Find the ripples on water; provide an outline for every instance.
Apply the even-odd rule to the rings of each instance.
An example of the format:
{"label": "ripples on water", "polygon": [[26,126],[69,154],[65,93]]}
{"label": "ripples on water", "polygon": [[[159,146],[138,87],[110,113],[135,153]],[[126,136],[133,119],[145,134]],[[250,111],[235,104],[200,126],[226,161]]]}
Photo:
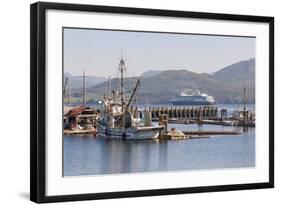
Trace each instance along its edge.
{"label": "ripples on water", "polygon": [[[92,136],[64,136],[64,176],[92,175],[109,174],[169,171],[190,170],[228,168],[255,167],[255,128],[249,128],[248,131],[240,135],[222,136],[214,136],[204,139],[156,141],[156,140],[135,141],[107,140],[100,138],[96,138]],[[171,124],[170,127],[175,127],[181,130],[196,130],[200,129],[209,130],[214,129],[227,130],[242,129],[240,128],[228,127],[209,125],[175,125]]]}

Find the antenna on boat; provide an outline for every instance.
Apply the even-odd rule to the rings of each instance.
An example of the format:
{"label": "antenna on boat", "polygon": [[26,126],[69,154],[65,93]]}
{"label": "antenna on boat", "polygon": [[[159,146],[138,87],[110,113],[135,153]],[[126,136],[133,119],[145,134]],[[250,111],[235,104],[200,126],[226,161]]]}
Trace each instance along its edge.
{"label": "antenna on boat", "polygon": [[121,48],[121,58],[119,63],[119,67],[118,65],[121,75],[121,81],[120,85],[121,89],[121,97],[122,115],[124,112],[124,103],[125,105],[124,98],[124,71],[126,70],[125,63],[123,57],[123,53]]}
{"label": "antenna on boat", "polygon": [[70,89],[70,83],[68,83],[68,104],[70,104],[70,91],[71,87]]}
{"label": "antenna on boat", "polygon": [[83,74],[82,79],[83,77],[82,90],[82,98],[83,106],[85,106],[85,70],[83,70]]}
{"label": "antenna on boat", "polygon": [[108,76],[108,96],[109,100],[111,96],[111,78],[112,77]]}
{"label": "antenna on boat", "polygon": [[116,91],[112,90],[113,100],[114,104],[116,104],[116,97],[115,92]]}
{"label": "antenna on boat", "polygon": [[245,126],[246,122],[246,87],[244,87],[243,92],[244,90],[243,95],[243,126]]}

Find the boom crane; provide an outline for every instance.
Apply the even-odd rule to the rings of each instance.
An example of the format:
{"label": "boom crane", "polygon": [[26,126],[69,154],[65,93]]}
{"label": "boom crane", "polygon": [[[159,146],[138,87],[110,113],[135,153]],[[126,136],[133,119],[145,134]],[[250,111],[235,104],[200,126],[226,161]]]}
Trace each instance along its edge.
{"label": "boom crane", "polygon": [[65,95],[66,91],[66,89],[68,81],[68,77],[66,77],[64,86],[63,91],[63,95]]}

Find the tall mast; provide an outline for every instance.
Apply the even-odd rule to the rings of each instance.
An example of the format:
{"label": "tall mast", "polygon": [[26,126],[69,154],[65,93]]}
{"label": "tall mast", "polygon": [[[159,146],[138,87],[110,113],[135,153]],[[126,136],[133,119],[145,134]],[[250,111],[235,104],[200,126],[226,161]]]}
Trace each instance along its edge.
{"label": "tall mast", "polygon": [[110,99],[111,95],[111,78],[112,77],[108,76],[108,99]]}
{"label": "tall mast", "polygon": [[84,107],[85,105],[85,72],[83,69],[83,83],[82,87],[83,85],[82,92],[82,96],[83,100],[82,98],[83,104]]}
{"label": "tall mast", "polygon": [[68,105],[70,102],[70,83],[68,83]]}
{"label": "tall mast", "polygon": [[122,53],[122,49],[121,51],[121,58],[119,64],[119,69],[121,73],[121,84],[120,82],[121,90],[121,97],[122,111],[122,115],[124,112],[124,103],[125,105],[124,98],[124,72],[126,69],[125,64]]}
{"label": "tall mast", "polygon": [[243,99],[243,124],[245,127],[246,117],[246,89],[244,86]]}

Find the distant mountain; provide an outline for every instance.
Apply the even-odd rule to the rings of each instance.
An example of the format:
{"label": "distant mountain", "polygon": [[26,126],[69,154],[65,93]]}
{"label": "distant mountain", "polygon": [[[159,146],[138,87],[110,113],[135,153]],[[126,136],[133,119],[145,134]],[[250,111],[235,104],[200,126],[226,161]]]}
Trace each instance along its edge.
{"label": "distant mountain", "polygon": [[253,58],[248,60],[238,62],[224,68],[214,73],[213,74],[214,78],[215,78],[219,80],[237,83],[237,82],[250,81],[250,80],[254,82],[255,78],[255,59]]}
{"label": "distant mountain", "polygon": [[[70,86],[71,90],[72,93],[81,92],[82,86],[82,82],[83,78],[82,75],[73,75],[70,73],[69,72],[65,72],[64,75],[64,79],[68,78],[68,85],[66,86]],[[85,88],[88,88],[105,81],[107,81],[107,78],[94,76],[87,76],[86,74],[85,79]]]}
{"label": "distant mountain", "polygon": [[[243,89],[245,86],[247,90],[247,95],[250,102],[255,102],[255,59],[251,59],[247,61],[241,61],[226,67],[214,73],[210,74],[203,73],[201,74],[185,70],[169,70],[156,72],[152,71],[148,71],[148,75],[144,73],[139,77],[141,80],[141,86],[139,89],[137,96],[139,103],[168,103],[169,99],[170,98],[179,94],[182,89],[189,88],[205,92],[213,96],[218,103],[242,103]],[[98,99],[102,98],[104,94],[108,92],[108,84],[105,78],[102,82],[87,88],[87,95],[94,99]],[[137,78],[125,78],[125,90],[132,90],[137,81]],[[111,80],[112,88],[119,88],[120,79],[116,78]],[[130,96],[128,92],[126,96]]]}
{"label": "distant mountain", "polygon": [[162,72],[164,71],[156,70],[149,70],[141,74],[141,77],[148,77],[157,75],[161,73]]}

